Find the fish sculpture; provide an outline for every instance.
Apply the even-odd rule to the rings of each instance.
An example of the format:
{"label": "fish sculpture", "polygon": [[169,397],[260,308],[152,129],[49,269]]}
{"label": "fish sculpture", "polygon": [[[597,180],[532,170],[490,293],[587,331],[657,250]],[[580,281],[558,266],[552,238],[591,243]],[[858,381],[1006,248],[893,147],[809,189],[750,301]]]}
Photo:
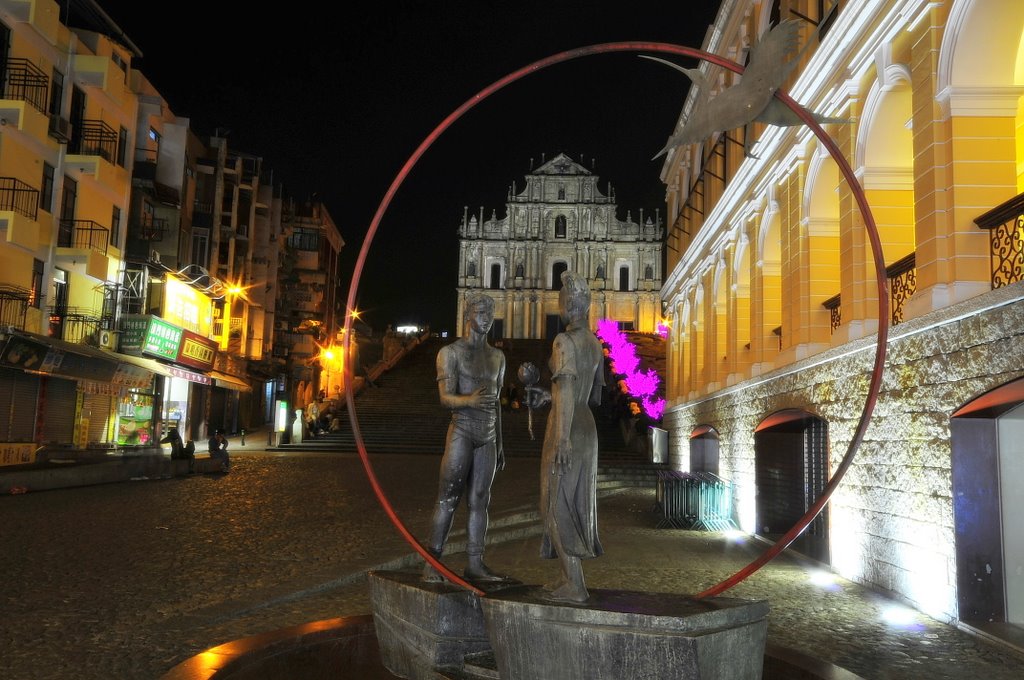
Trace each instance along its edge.
{"label": "fish sculpture", "polygon": [[[716,133],[741,127],[746,128],[745,139],[752,139],[751,127],[755,122],[778,126],[800,125],[804,122],[774,95],[789,76],[801,57],[803,50],[797,51],[799,20],[786,20],[771,29],[751,48],[748,63],[738,83],[709,98],[710,87],[703,73],[698,69],[685,68],[666,60],[647,55],[639,56],[665,64],[685,74],[704,97],[697,103],[681,130],[672,135],[666,144],[651,160],[656,159],[672,150],[685,145],[699,143]],[[850,123],[848,119],[832,118],[811,113],[817,123]]]}

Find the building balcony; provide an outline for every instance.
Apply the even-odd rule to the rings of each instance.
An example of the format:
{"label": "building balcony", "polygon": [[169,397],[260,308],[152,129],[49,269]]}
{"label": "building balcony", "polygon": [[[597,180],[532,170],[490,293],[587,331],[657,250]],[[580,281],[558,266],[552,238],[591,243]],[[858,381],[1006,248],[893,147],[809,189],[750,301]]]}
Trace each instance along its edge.
{"label": "building balcony", "polygon": [[[906,305],[916,290],[916,253],[910,254],[888,266],[886,270],[889,285],[890,323],[895,325],[903,322]],[[840,293],[822,302],[822,306],[830,312],[830,328],[833,335],[842,323],[842,303]]]}
{"label": "building balcony", "polygon": [[995,289],[1021,281],[1024,277],[1024,192],[974,219],[979,228],[986,229],[990,232],[991,288]]}
{"label": "building balcony", "polygon": [[82,344],[98,344],[99,329],[109,329],[112,325],[112,320],[103,318],[97,310],[88,308],[66,307],[49,307],[49,335],[68,342]]}
{"label": "building balcony", "polygon": [[150,215],[143,215],[132,220],[129,233],[133,238],[152,243],[162,242],[167,234],[169,227],[168,220],[161,218],[157,218]]}
{"label": "building balcony", "polygon": [[101,281],[106,279],[110,264],[108,254],[109,230],[90,220],[60,220],[58,228],[58,242],[54,260],[63,267],[74,270]]}
{"label": "building balcony", "polygon": [[37,219],[39,200],[39,191],[27,184],[13,177],[0,177],[0,212],[9,211],[14,212],[33,220]]}
{"label": "building balcony", "polygon": [[0,285],[0,326],[16,328],[22,330],[26,330],[26,320],[27,312],[33,301],[31,290],[9,285]]}
{"label": "building balcony", "polygon": [[104,56],[77,54],[71,56],[71,67],[76,80],[87,86],[96,87],[111,95],[117,94],[111,87],[116,83],[123,85],[125,76],[123,71],[118,67],[110,57]]}
{"label": "building balcony", "polygon": [[57,247],[85,250],[94,250],[105,255],[109,244],[109,230],[95,222],[90,220],[68,220],[62,219],[59,224],[58,239]]}
{"label": "building balcony", "polygon": [[99,157],[111,164],[115,162],[118,140],[118,136],[116,131],[102,120],[90,119],[83,119],[79,123],[68,149],[69,163],[72,156],[78,156]]}
{"label": "building balcony", "polygon": [[27,103],[37,111],[45,115],[48,102],[48,96],[49,78],[45,73],[29,60],[21,58],[8,58],[6,65],[6,76],[0,101],[19,101]]}

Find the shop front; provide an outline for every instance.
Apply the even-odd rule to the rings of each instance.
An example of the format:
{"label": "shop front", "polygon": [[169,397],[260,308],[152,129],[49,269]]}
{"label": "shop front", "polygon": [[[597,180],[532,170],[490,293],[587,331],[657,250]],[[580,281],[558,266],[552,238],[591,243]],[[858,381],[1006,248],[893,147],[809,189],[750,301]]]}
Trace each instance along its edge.
{"label": "shop front", "polygon": [[199,441],[209,435],[209,392],[214,380],[206,373],[212,368],[216,353],[216,344],[210,339],[151,315],[131,315],[123,318],[120,350],[160,364],[161,377],[153,394],[152,407],[154,411],[158,438],[162,438],[170,427],[177,428],[183,439]]}
{"label": "shop front", "polygon": [[145,446],[151,438],[151,422],[140,416],[132,430],[137,433],[131,441],[119,436],[121,415],[136,393],[152,392],[153,372],[144,367],[123,363],[116,353],[19,330],[10,330],[0,335],[0,412],[4,416],[0,425],[0,441],[5,442],[2,462],[9,464],[33,462],[36,450],[43,446],[62,449],[113,448],[119,444]]}

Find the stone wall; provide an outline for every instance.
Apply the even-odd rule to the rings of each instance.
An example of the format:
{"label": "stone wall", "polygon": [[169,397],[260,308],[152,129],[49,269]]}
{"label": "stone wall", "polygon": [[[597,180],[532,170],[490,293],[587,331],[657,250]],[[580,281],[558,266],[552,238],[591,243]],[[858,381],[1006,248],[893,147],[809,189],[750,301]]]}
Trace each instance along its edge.
{"label": "stone wall", "polygon": [[[951,477],[950,415],[967,401],[1024,374],[1024,284],[1014,284],[891,328],[885,372],[874,414],[852,464],[828,505],[833,568],[844,577],[880,588],[902,598],[930,615],[951,619],[956,617],[956,575]],[[809,411],[828,422],[831,473],[835,472],[847,451],[864,407],[875,357],[874,336],[837,347],[784,368],[668,410],[664,422],[670,433],[670,465],[687,470],[689,434],[698,425],[712,425],[720,434],[721,476],[734,482],[736,511],[743,530],[754,531],[755,505],[754,430],[761,421],[774,412],[792,407]]]}

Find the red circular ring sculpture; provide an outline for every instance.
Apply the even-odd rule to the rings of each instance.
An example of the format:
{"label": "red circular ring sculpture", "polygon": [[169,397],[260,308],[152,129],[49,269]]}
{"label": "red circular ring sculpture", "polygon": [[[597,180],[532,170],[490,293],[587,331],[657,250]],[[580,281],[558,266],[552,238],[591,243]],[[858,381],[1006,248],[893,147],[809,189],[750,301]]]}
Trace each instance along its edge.
{"label": "red circular ring sculpture", "polygon": [[[723,581],[695,595],[699,599],[717,595],[738,584],[777,556],[797,538],[824,507],[848,470],[863,439],[879,394],[886,355],[889,325],[889,306],[886,270],[880,238],[867,200],[849,164],[836,144],[805,108],[780,89],[774,94],[808,126],[834,159],[853,194],[866,228],[874,261],[878,291],[878,329],[874,365],[863,411],[846,453],[836,471],[818,499],[787,533],[748,565]],[[745,71],[741,65],[728,59],[696,49],[668,43],[650,42],[615,42],[599,44],[568,50],[534,62],[496,81],[475,95],[446,117],[420,144],[398,172],[378,207],[366,234],[354,268],[347,301],[347,310],[355,309],[359,282],[370,247],[385,213],[398,190],[414,166],[445,130],[472,108],[502,88],[544,68],[581,57],[618,52],[653,52],[697,58],[741,74]],[[423,547],[398,517],[378,481],[368,457],[356,414],[353,393],[347,390],[346,401],[357,449],[372,488],[387,515],[403,537],[423,558],[449,580],[481,596],[486,593],[455,574]],[[346,354],[350,349],[352,316],[346,313],[344,347]],[[353,373],[351,365],[346,363],[346,384],[352,384]]]}

